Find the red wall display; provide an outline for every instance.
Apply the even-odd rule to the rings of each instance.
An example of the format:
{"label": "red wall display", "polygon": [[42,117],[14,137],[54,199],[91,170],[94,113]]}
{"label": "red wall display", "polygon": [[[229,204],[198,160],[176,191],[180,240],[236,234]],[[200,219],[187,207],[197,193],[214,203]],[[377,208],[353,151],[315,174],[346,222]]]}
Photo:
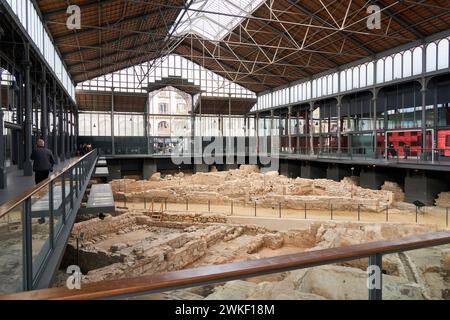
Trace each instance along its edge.
{"label": "red wall display", "polygon": [[[388,132],[388,147],[392,143],[400,158],[401,157],[405,157],[404,150],[405,145],[408,145],[410,147],[410,151],[409,156],[415,157],[420,155],[421,151],[422,132],[419,130],[415,131],[408,131]],[[431,148],[432,144],[432,139],[431,132],[427,130],[426,144],[427,148]]]}
{"label": "red wall display", "polygon": [[442,155],[448,157],[450,157],[450,130],[439,130],[438,133],[437,144],[437,148],[441,150],[440,153]]}

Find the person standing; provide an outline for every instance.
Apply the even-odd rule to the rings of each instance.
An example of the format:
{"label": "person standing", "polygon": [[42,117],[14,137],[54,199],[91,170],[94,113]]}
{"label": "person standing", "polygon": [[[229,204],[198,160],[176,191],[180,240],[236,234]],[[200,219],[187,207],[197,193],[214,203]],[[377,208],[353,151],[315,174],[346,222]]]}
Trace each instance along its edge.
{"label": "person standing", "polygon": [[51,151],[45,147],[45,142],[40,138],[37,142],[37,147],[32,153],[30,158],[33,160],[33,170],[35,173],[35,183],[38,184],[48,178],[50,171],[53,171],[53,167],[55,163],[54,157]]}

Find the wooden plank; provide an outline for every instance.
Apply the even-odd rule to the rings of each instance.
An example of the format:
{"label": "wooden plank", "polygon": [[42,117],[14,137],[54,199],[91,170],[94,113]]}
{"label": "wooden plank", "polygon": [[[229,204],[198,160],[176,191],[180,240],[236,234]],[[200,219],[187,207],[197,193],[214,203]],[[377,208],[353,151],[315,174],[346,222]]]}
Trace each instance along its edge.
{"label": "wooden plank", "polygon": [[21,299],[27,300],[32,299],[44,300],[53,299],[74,300],[97,299],[104,299],[121,296],[127,296],[151,293],[153,291],[162,290],[167,291],[186,286],[191,287],[209,283],[215,283],[258,276],[273,273],[305,268],[362,258],[377,254],[386,254],[442,245],[450,243],[450,231],[443,231],[394,240],[372,242],[345,247],[326,249],[268,258],[238,262],[229,264],[208,266],[199,268],[145,276],[84,284],[81,290],[69,290],[65,288],[55,288],[23,293],[0,296],[0,300]]}

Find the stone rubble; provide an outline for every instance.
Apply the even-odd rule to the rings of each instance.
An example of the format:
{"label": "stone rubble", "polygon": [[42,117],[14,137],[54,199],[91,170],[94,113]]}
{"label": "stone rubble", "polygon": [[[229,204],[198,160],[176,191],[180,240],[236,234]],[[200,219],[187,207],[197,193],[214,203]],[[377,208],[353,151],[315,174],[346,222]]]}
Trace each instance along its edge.
{"label": "stone rubble", "polygon": [[340,182],[323,179],[291,179],[280,175],[276,172],[260,173],[256,166],[243,165],[240,169],[223,172],[198,173],[191,176],[166,176],[163,180],[157,173],[148,181],[116,180],[111,182],[115,199],[130,202],[137,202],[154,199],[163,199],[171,203],[201,203],[228,204],[233,203],[253,206],[256,202],[257,206],[269,208],[280,204],[285,208],[302,210],[306,206],[310,209],[329,210],[332,205],[335,210],[356,210],[359,206],[364,210],[378,212],[385,210],[386,206],[391,206],[395,200],[397,193],[390,190],[372,190],[361,188],[351,179],[344,179]]}

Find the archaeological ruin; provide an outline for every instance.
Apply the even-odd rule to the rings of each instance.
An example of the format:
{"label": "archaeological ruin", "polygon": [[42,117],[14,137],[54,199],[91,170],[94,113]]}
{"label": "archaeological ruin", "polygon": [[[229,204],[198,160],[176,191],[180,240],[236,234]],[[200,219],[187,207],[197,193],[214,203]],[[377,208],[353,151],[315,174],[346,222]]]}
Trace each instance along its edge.
{"label": "archaeological ruin", "polygon": [[[79,218],[73,228],[54,287],[64,286],[67,276],[64,272],[69,265],[79,265],[83,274],[82,283],[93,283],[243,261],[354,245],[373,241],[390,240],[433,232],[445,229],[439,205],[448,206],[448,194],[441,194],[435,206],[420,208],[419,223],[415,222],[417,208],[405,202],[402,190],[396,183],[386,182],[380,190],[371,190],[360,187],[356,178],[346,178],[339,182],[323,179],[291,179],[274,172],[261,173],[257,167],[243,165],[240,169],[220,172],[189,174],[180,172],[172,175],[157,173],[148,180],[121,179],[110,181],[116,205],[115,212],[101,217],[89,215]],[[367,258],[352,261],[303,269],[205,286],[140,296],[139,299],[239,299],[333,299],[346,300],[367,298]],[[450,244],[435,247],[385,255],[383,259],[383,299],[450,299]]]}

